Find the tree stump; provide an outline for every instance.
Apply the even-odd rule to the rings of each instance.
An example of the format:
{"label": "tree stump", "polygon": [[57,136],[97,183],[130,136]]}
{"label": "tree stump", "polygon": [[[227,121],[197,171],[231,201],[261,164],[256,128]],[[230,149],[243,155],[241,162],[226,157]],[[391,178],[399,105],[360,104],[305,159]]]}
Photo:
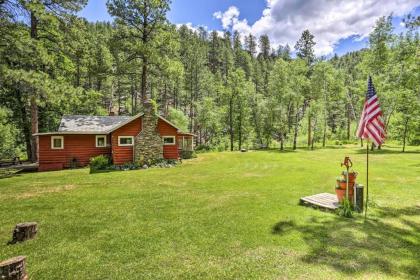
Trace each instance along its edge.
{"label": "tree stump", "polygon": [[24,223],[20,223],[16,225],[14,231],[13,230],[13,235],[11,243],[13,244],[17,242],[21,242],[34,238],[37,232],[37,223],[35,222],[28,222]]}
{"label": "tree stump", "polygon": [[7,260],[0,263],[0,279],[5,280],[26,280],[29,278],[27,277],[25,264],[26,266],[26,257],[24,256],[19,256]]}

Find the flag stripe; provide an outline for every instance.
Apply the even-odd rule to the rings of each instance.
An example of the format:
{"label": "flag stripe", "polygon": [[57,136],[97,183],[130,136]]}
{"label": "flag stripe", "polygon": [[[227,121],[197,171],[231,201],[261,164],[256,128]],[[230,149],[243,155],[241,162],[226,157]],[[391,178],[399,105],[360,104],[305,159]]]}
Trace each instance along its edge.
{"label": "flag stripe", "polygon": [[368,84],[368,89],[366,95],[366,99],[361,116],[356,134],[357,134],[357,137],[364,139],[371,139],[374,144],[378,146],[384,142],[385,134],[385,128],[379,103],[373,83],[371,77],[369,77]]}

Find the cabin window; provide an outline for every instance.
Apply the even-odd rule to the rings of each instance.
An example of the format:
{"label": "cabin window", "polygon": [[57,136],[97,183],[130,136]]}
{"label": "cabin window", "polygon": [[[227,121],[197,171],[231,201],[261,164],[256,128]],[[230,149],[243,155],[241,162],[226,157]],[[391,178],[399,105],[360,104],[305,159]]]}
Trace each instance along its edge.
{"label": "cabin window", "polygon": [[118,139],[119,146],[133,146],[134,141],[134,137],[132,136],[119,136]]}
{"label": "cabin window", "polygon": [[106,147],[107,143],[106,142],[106,135],[97,135],[96,138],[96,147]]}
{"label": "cabin window", "polygon": [[175,145],[175,136],[163,136],[163,144],[166,145]]}
{"label": "cabin window", "polygon": [[64,147],[64,137],[62,136],[52,136],[51,139],[51,148],[54,149],[63,149]]}

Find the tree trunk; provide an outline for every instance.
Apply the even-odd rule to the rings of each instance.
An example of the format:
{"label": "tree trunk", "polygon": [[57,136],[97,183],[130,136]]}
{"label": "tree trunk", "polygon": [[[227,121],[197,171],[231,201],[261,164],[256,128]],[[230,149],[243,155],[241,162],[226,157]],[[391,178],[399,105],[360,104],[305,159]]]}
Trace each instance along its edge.
{"label": "tree trunk", "polygon": [[233,129],[233,97],[231,97],[229,101],[229,124],[230,142],[230,150],[233,151],[234,140]]}
{"label": "tree trunk", "polygon": [[311,150],[314,150],[315,135],[317,126],[317,122],[318,120],[316,116],[315,117],[313,128],[312,131],[313,129],[313,136],[311,140]]}
{"label": "tree trunk", "polygon": [[27,158],[31,160],[32,154],[32,143],[31,128],[30,123],[29,123],[27,118],[26,103],[22,96],[21,92],[18,89],[17,94],[19,97],[18,99],[21,111],[21,119],[23,131],[25,139],[26,149]]}
{"label": "tree trunk", "polygon": [[323,143],[322,145],[324,149],[326,145],[326,141],[327,123],[327,100],[326,87],[326,83],[324,78],[324,88],[323,86],[324,94],[324,119],[323,136]]}
{"label": "tree trunk", "polygon": [[280,137],[280,150],[283,151],[284,149],[284,140],[283,133]]}
{"label": "tree trunk", "polygon": [[298,127],[299,114],[299,110],[298,109],[296,110],[295,121],[294,135],[293,140],[293,150],[296,150],[297,146]]}
{"label": "tree trunk", "polygon": [[350,136],[351,124],[350,109],[350,106],[348,106],[347,111],[347,140],[350,140]]}
{"label": "tree trunk", "polygon": [[29,279],[28,275],[26,271],[26,257],[24,256],[18,256],[0,262],[0,279],[9,280],[27,280]]}
{"label": "tree trunk", "polygon": [[308,112],[308,146],[309,148],[312,142],[311,137],[312,139],[312,119],[311,114],[312,113]]}
{"label": "tree trunk", "polygon": [[143,61],[141,79],[141,92],[143,102],[145,99],[146,101],[147,93],[147,87],[148,63],[147,57],[143,57]]}
{"label": "tree trunk", "polygon": [[322,145],[325,149],[326,143],[326,135],[327,125],[325,120],[323,131],[323,143]]}
{"label": "tree trunk", "polygon": [[36,133],[38,133],[38,108],[36,100],[36,96],[32,95],[30,100],[31,114],[31,133],[32,137],[31,150],[31,161],[35,163],[38,159],[38,136],[32,136]]}
{"label": "tree trunk", "polygon": [[311,150],[314,150],[314,138],[312,138],[311,145]]}
{"label": "tree trunk", "polygon": [[242,146],[242,109],[240,109],[239,121],[238,126],[238,133],[239,135],[238,134],[239,140],[239,150],[241,150]]}
{"label": "tree trunk", "polygon": [[134,115],[135,113],[135,101],[134,94],[135,90],[134,92],[134,87],[132,83],[131,84],[130,90],[131,92],[131,114]]}
{"label": "tree trunk", "polygon": [[409,118],[406,118],[404,125],[403,140],[403,147],[402,152],[405,152],[406,140],[407,133],[408,129],[408,126]]}
{"label": "tree trunk", "polygon": [[[33,134],[38,133],[38,111],[37,100],[34,92],[33,92],[30,99],[31,117],[31,133],[32,133],[31,137],[32,141],[31,142],[31,161],[35,163],[38,159],[38,136],[33,136]],[[31,12],[31,32],[30,34],[32,39],[37,40],[38,40],[37,31],[37,29],[38,21],[34,13],[35,12]]]}
{"label": "tree trunk", "polygon": [[190,91],[191,89],[190,96],[190,109],[189,116],[190,120],[189,121],[190,131],[192,131],[193,127],[193,100],[194,96],[193,81],[193,69],[191,69],[190,76]]}
{"label": "tree trunk", "polygon": [[80,58],[81,57],[77,56],[76,61],[76,87],[80,87],[81,74],[80,65]]}
{"label": "tree trunk", "polygon": [[122,112],[121,99],[122,101],[121,94],[120,82],[118,79],[117,84],[117,91],[118,99],[117,97],[118,103],[118,115],[121,115]]}

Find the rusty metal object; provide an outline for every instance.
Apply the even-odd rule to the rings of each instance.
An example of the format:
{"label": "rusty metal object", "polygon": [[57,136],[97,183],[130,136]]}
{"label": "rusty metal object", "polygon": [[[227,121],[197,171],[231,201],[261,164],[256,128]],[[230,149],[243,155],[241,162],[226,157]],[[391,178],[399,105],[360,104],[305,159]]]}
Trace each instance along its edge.
{"label": "rusty metal object", "polygon": [[345,166],[348,170],[350,168],[354,165],[353,164],[349,156],[346,156],[343,163],[341,163],[341,166]]}

